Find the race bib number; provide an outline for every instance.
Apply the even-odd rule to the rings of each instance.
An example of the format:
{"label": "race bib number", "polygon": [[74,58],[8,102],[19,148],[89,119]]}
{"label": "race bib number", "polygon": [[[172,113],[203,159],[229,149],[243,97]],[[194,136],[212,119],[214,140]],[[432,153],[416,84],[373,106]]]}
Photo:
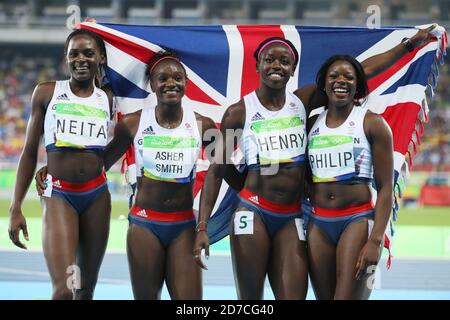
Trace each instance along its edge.
{"label": "race bib number", "polygon": [[250,211],[239,211],[235,213],[234,224],[234,234],[237,235],[246,235],[250,234],[250,235],[254,233],[254,212]]}
{"label": "race bib number", "polygon": [[93,107],[75,103],[61,103],[56,105],[55,117],[56,121],[55,145],[58,147],[74,147],[83,148],[87,146],[106,146],[107,139],[109,115],[106,111]]}
{"label": "race bib number", "polygon": [[274,120],[264,120],[258,121],[252,124],[252,130],[258,151],[260,164],[265,165],[282,162],[297,161],[301,158],[303,159],[307,142],[305,138],[306,136],[304,122],[300,117],[288,117]]}
{"label": "race bib number", "polygon": [[374,224],[374,220],[370,219],[368,221],[368,238],[369,238],[372,232]]}
{"label": "race bib number", "polygon": [[181,137],[159,136],[144,136],[143,156],[144,168],[149,176],[153,178],[158,178],[164,180],[188,178],[195,165],[195,163],[198,157],[199,149],[197,140],[193,137]]}
{"label": "race bib number", "polygon": [[41,195],[44,197],[51,197],[52,193],[53,186],[52,181],[52,175],[48,174],[47,175],[45,182],[46,188],[45,186],[44,193]]}
{"label": "race bib number", "polygon": [[303,227],[304,221],[304,220],[299,218],[295,218],[295,223],[298,235],[300,241],[306,241],[305,232],[304,225]]}
{"label": "race bib number", "polygon": [[355,163],[353,151],[353,137],[342,135],[336,135],[334,136],[318,136],[311,139],[309,146],[309,161],[313,175],[313,182],[318,182],[337,181],[351,178],[355,173]]}

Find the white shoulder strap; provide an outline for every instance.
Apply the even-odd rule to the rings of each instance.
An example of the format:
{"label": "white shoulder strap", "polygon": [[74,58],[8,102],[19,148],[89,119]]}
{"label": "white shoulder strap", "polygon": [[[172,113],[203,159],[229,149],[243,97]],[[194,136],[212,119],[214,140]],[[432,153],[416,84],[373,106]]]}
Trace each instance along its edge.
{"label": "white shoulder strap", "polygon": [[317,108],[312,110],[310,113],[308,118],[311,118],[315,116],[319,115],[323,112],[325,111],[325,107],[322,106],[322,107]]}

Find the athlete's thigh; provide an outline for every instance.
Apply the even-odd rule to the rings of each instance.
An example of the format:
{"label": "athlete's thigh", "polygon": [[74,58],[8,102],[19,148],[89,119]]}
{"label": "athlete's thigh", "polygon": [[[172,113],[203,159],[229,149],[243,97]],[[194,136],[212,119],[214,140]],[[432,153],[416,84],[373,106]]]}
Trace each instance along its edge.
{"label": "athlete's thigh", "polygon": [[42,241],[44,254],[51,278],[54,286],[65,286],[69,276],[78,274],[75,268],[77,247],[78,243],[79,221],[78,213],[64,200],[56,195],[49,198],[43,196],[41,201],[43,209]]}
{"label": "athlete's thigh", "polygon": [[238,299],[263,299],[263,293],[264,283],[268,268],[268,261],[270,250],[270,239],[268,233],[264,224],[258,213],[240,207],[233,215],[230,225],[230,239],[233,267],[236,285],[238,290]]}
{"label": "athlete's thigh", "polygon": [[188,227],[172,242],[167,251],[166,264],[166,284],[169,292],[172,299],[177,300],[181,299],[196,300],[202,299],[202,271],[195,261],[193,251],[195,236],[194,226]]}
{"label": "athlete's thigh", "polygon": [[312,222],[310,221],[308,225],[307,238],[308,263],[311,282],[315,295],[316,299],[321,300],[330,300],[334,298],[334,296],[336,285],[336,247],[328,238],[320,228]]}
{"label": "athlete's thigh", "polygon": [[298,230],[294,219],[276,233],[272,239],[271,253],[270,256],[268,276],[276,299],[306,299],[308,284],[308,267],[306,245],[302,224]]}
{"label": "athlete's thigh", "polygon": [[111,209],[111,197],[109,192],[106,188],[80,216],[80,228],[79,232],[80,236],[77,260],[82,272],[82,287],[91,287],[95,285],[100,267],[101,263],[103,259],[107,244],[109,232]]}
{"label": "athlete's thigh", "polygon": [[361,251],[368,239],[368,219],[363,219],[351,224],[350,224],[342,234],[337,247],[337,282],[335,299],[363,299],[368,288],[367,277],[365,276],[360,280],[356,280],[356,264]]}
{"label": "athlete's thigh", "polygon": [[159,299],[164,279],[165,257],[165,250],[156,235],[146,228],[142,226],[134,224],[130,224],[128,229],[127,238],[127,254],[131,280],[134,296],[137,300]]}

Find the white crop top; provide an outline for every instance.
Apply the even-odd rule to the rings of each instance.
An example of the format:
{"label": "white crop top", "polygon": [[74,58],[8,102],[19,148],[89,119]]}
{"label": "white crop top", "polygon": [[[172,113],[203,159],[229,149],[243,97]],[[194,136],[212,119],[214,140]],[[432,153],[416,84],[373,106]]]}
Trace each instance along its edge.
{"label": "white crop top", "polygon": [[169,129],[162,127],[157,123],[155,113],[156,107],[149,107],[142,110],[138,131],[135,137],[134,141],[137,171],[138,176],[144,176],[151,179],[177,183],[188,183],[195,179],[195,172],[197,159],[199,159],[202,142],[198,128],[195,113],[189,108],[183,107],[183,118],[181,123],[177,128]]}
{"label": "white crop top", "polygon": [[260,166],[270,165],[276,163],[282,165],[297,165],[304,161],[307,142],[306,131],[306,112],[303,104],[299,98],[291,93],[286,93],[286,100],[283,108],[277,111],[271,111],[265,108],[260,102],[255,91],[244,97],[246,113],[246,121],[244,127],[243,134],[240,141],[240,146],[245,156],[245,161],[250,170],[258,170]]}
{"label": "white crop top", "polygon": [[371,148],[364,132],[364,119],[368,109],[363,107],[357,107],[355,106],[343,124],[336,128],[329,128],[326,124],[326,119],[328,110],[326,110],[319,115],[308,136],[308,156],[313,178],[313,182],[318,183],[318,182],[355,181],[370,182],[373,177],[373,172]]}
{"label": "white crop top", "polygon": [[47,151],[53,151],[67,147],[87,150],[92,149],[103,150],[108,142],[108,131],[111,124],[110,117],[110,108],[108,98],[104,91],[94,86],[94,91],[90,97],[78,97],[72,92],[69,83],[69,79],[64,81],[56,81],[53,95],[46,112],[44,123],[44,141]]}

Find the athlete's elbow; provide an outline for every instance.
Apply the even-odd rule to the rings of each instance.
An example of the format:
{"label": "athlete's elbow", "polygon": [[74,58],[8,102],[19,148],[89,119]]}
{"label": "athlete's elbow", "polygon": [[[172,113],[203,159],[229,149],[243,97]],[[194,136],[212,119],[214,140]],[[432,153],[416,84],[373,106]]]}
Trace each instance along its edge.
{"label": "athlete's elbow", "polygon": [[32,147],[26,145],[22,151],[22,153],[20,157],[20,161],[22,162],[25,160],[32,162],[36,162],[37,160],[38,155],[38,151],[36,148]]}
{"label": "athlete's elbow", "polygon": [[373,78],[371,77],[375,76],[375,72],[374,68],[373,68],[369,66],[364,66],[363,69],[365,74],[367,78],[368,79]]}

